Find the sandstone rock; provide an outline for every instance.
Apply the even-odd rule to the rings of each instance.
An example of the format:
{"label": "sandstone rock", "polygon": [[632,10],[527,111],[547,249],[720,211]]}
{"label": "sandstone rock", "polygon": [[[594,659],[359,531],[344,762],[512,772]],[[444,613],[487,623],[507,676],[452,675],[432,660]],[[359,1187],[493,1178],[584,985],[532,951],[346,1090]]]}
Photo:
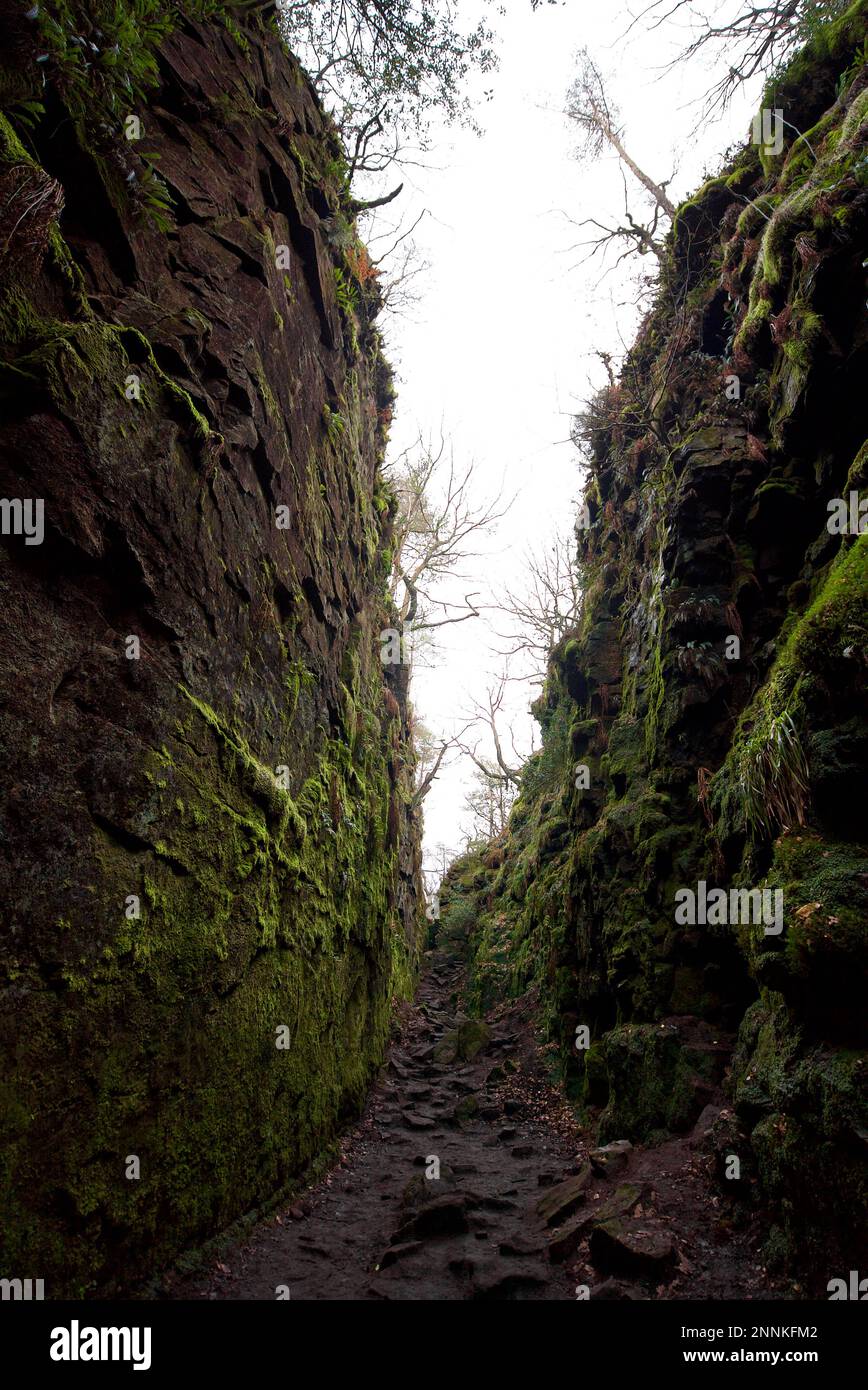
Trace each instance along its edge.
{"label": "sandstone rock", "polygon": [[436,1063],[450,1065],[458,1059],[458,1051],[457,1034],[453,1032],[445,1037],[431,1049],[431,1056]]}
{"label": "sandstone rock", "polygon": [[585,1200],[587,1188],[592,1175],[591,1165],[586,1165],[579,1174],[547,1190],[544,1196],[537,1202],[536,1211],[547,1226],[554,1226],[562,1222]]}
{"label": "sandstone rock", "polygon": [[412,1238],[427,1239],[434,1237],[457,1235],[467,1233],[470,1229],[468,1221],[468,1199],[461,1195],[444,1195],[425,1205],[412,1220],[400,1228],[395,1237],[396,1242],[402,1242]]}
{"label": "sandstone rock", "polygon": [[[580,1211],[557,1227],[549,1241],[548,1250],[550,1260],[555,1263],[562,1262],[571,1256],[585,1237],[598,1224],[628,1215],[639,1204],[644,1191],[634,1184],[623,1184],[605,1201],[593,1210]],[[592,1171],[588,1168],[589,1177]]]}
{"label": "sandstone rock", "polygon": [[616,1274],[653,1277],[659,1280],[672,1273],[677,1257],[674,1241],[670,1231],[643,1218],[613,1218],[594,1226],[590,1238],[590,1255],[597,1268]]}
{"label": "sandstone rock", "polygon": [[[29,982],[0,1020],[4,1080],[17,1096],[9,1142],[16,1156],[2,1199],[4,1239],[59,1297],[121,1274],[130,1284],[165,1266],[178,1252],[274,1197],[356,1114],[383,1055],[399,955],[418,960],[420,885],[405,671],[383,666],[376,634],[393,624],[383,585],[392,523],[379,472],[393,392],[374,326],[379,291],[351,277],[352,314],[340,308],[336,275],[351,276],[330,231],[346,209],[323,169],[339,157],[336,133],[301,69],[254,6],[199,21],[182,6],[161,7],[159,24],[136,24],[137,7],[121,2],[93,74],[82,66],[78,23],[100,23],[83,5],[63,9],[64,60],[36,64],[38,24],[25,22],[19,54],[0,41],[3,88],[45,103],[44,123],[24,154],[52,253],[16,254],[34,219],[8,215],[10,132],[4,137],[0,296],[3,389],[0,440],[5,495],[44,499],[45,541],[29,550],[4,534],[0,626],[3,855],[0,870],[2,976]],[[147,75],[146,162],[107,136],[107,115],[136,108],[133,69]],[[133,1139],[146,1161],[141,1183],[116,1180]],[[144,177],[151,191],[165,186],[171,207],[153,217]],[[135,897],[141,919],[125,918],[127,898]]]}
{"label": "sandstone rock", "polygon": [[542,1243],[525,1237],[518,1237],[500,1242],[498,1248],[501,1255],[508,1258],[521,1258],[533,1256],[540,1254],[543,1248]]}
{"label": "sandstone rock", "polygon": [[592,1167],[596,1174],[609,1176],[619,1173],[627,1166],[629,1155],[634,1147],[629,1140],[618,1140],[590,1151],[589,1158]]}
{"label": "sandstone rock", "polygon": [[452,1195],[458,1185],[457,1176],[451,1168],[444,1164],[441,1166],[439,1179],[427,1178],[424,1173],[415,1175],[408,1181],[401,1195],[401,1205],[404,1209],[415,1211],[440,1200],[445,1196]]}
{"label": "sandstone rock", "polygon": [[429,1130],[436,1127],[436,1121],[433,1117],[411,1111],[407,1111],[402,1114],[402,1119],[405,1126],[413,1130]]}
{"label": "sandstone rock", "polygon": [[637,1292],[612,1278],[609,1278],[591,1287],[589,1291],[589,1296],[592,1301],[610,1301],[635,1300],[641,1297]]}
{"label": "sandstone rock", "polygon": [[490,1038],[490,1028],[481,1020],[471,1019],[465,1021],[459,1026],[457,1039],[458,1057],[469,1062],[487,1046]]}
{"label": "sandstone rock", "polygon": [[468,1093],[455,1107],[452,1113],[454,1121],[458,1123],[469,1120],[475,1116],[479,1110],[478,1101],[474,1095]]}
{"label": "sandstone rock", "polygon": [[415,1253],[423,1248],[423,1241],[409,1241],[393,1245],[386,1250],[380,1259],[379,1264],[380,1269],[385,1269],[398,1261]]}
{"label": "sandstone rock", "polygon": [[487,1046],[490,1036],[490,1031],[487,1025],[480,1020],[470,1019],[459,1024],[458,1028],[447,1034],[432,1050],[433,1059],[439,1063],[451,1064],[457,1061],[471,1061]]}

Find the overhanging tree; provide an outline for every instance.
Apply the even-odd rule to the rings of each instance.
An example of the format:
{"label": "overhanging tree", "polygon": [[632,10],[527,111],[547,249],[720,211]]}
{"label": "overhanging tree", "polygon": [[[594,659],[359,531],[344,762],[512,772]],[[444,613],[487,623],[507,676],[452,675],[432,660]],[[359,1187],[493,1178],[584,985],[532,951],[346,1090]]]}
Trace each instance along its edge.
{"label": "overhanging tree", "polygon": [[757,77],[771,77],[812,34],[833,22],[847,11],[853,0],[649,0],[632,18],[627,33],[640,26],[651,32],[673,22],[686,20],[693,32],[689,42],[682,47],[672,65],[690,60],[705,50],[717,50],[726,65],[726,70],[713,84],[705,98],[707,116],[725,110],[742,85]]}
{"label": "overhanging tree", "polygon": [[493,31],[484,20],[462,28],[454,4],[421,0],[284,0],[278,5],[279,23],[288,44],[306,66],[325,104],[329,106],[348,150],[349,174],[381,173],[397,155],[402,141],[412,137],[424,145],[432,118],[473,124],[472,104],[466,88],[472,72],[489,73],[496,65]]}
{"label": "overhanging tree", "polygon": [[650,252],[662,260],[664,253],[663,234],[677,211],[666,189],[671,179],[657,181],[637,163],[627,148],[625,131],[619,114],[607,91],[602,73],[588,50],[584,48],[577,54],[577,74],[567,94],[566,114],[579,133],[580,142],[576,152],[580,159],[598,159],[608,148],[616,155],[623,170],[627,170],[652,201],[652,213],[643,221],[637,220],[630,211],[626,180],[624,221],[611,226],[595,218],[586,218],[578,226],[595,228],[595,233],[586,244],[592,247],[591,254],[614,242],[626,243],[626,254],[633,252],[644,255]]}

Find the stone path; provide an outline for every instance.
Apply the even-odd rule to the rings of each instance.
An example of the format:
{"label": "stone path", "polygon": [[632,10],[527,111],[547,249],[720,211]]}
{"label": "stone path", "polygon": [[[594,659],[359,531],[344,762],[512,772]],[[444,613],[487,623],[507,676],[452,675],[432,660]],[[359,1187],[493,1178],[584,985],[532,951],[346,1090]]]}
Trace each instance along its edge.
{"label": "stone path", "polygon": [[709,1160],[701,1155],[702,1129],[714,1115],[711,1106],[695,1133],[643,1151],[623,1142],[589,1151],[566,1103],[550,1085],[524,1008],[517,1004],[486,1023],[466,1018],[457,1005],[463,974],[461,962],[438,953],[433,956],[361,1121],[344,1146],[341,1164],[278,1216],[265,1222],[197,1279],[167,1278],[171,1298],[275,1299],[283,1286],[292,1300],[560,1300],[590,1298],[771,1298],[756,1255],[757,1233],[750,1220],[734,1220],[709,1182]]}

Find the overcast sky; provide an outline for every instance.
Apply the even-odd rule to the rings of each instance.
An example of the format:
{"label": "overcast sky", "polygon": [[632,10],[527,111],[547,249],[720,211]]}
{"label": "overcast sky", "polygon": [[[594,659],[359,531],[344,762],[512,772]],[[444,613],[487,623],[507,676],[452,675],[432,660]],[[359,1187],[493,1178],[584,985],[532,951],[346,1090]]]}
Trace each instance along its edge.
{"label": "overcast sky", "polygon": [[[455,130],[438,133],[425,170],[410,169],[400,211],[409,222],[422,209],[429,210],[415,237],[430,264],[411,316],[385,319],[385,332],[399,387],[392,451],[443,428],[452,439],[458,461],[475,461],[475,487],[481,498],[503,489],[517,500],[460,588],[487,594],[505,582],[520,586],[524,552],[544,546],[558,526],[571,528],[582,483],[581,460],[569,440],[570,417],[605,378],[595,350],[622,353],[637,324],[632,271],[602,276],[601,264],[580,265],[584,251],[569,248],[588,235],[568,222],[623,213],[624,193],[617,160],[608,156],[588,166],[574,159],[576,137],[562,113],[576,49],[587,45],[610,80],[609,93],[621,111],[627,149],[657,181],[678,170],[669,190],[677,203],[719,166],[723,151],[746,136],[758,91],[754,87],[717,125],[701,126],[701,107],[690,105],[710,84],[705,64],[660,76],[686,30],[641,31],[624,44],[625,12],[617,0],[572,0],[531,13],[529,0],[512,0],[499,23],[501,66],[493,81],[495,97],[480,109],[483,136]],[[501,664],[491,650],[494,640],[481,621],[443,628],[438,659],[414,673],[413,696],[416,710],[433,733],[447,734],[466,723],[465,711]],[[463,803],[472,768],[464,758],[444,771],[425,803],[427,865],[439,841],[456,853],[471,822]],[[526,709],[536,690],[520,683],[511,688],[511,715],[519,747],[529,751],[535,726]],[[631,187],[634,212],[646,207]]]}

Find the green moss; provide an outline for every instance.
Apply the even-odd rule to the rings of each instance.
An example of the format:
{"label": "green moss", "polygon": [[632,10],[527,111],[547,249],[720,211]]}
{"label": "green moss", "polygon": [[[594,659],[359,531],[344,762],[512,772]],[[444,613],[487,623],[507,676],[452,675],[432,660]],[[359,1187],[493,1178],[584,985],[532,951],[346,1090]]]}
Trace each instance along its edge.
{"label": "green moss", "polygon": [[677,239],[684,224],[692,220],[690,216],[700,210],[709,196],[715,192],[729,187],[727,176],[716,176],[709,179],[692,198],[685,201],[678,207],[673,225],[674,231]]}
{"label": "green moss", "polygon": [[328,404],[324,404],[322,414],[327,436],[332,443],[336,443],[344,433],[346,425],[343,415],[338,411],[332,409]]}
{"label": "green moss", "polygon": [[868,120],[868,90],[863,89],[854,99],[841,126],[839,139],[842,144],[857,143],[864,136]]}
{"label": "green moss", "polygon": [[[779,1222],[774,1253],[784,1268],[813,1266],[824,1272],[818,1291],[825,1297],[825,1280],[838,1261],[858,1261],[867,1236],[868,1179],[862,1154],[868,1117],[865,1095],[866,1060],[864,1054],[803,1039],[793,1028],[786,1006],[772,995],[754,1004],[743,1020],[733,1067],[733,1091],[736,1108],[750,1132],[750,1141],[758,1163],[760,1179]],[[817,1183],[817,1173],[835,1172],[835,1184]]]}
{"label": "green moss", "polygon": [[[101,1224],[107,1219],[153,1243],[153,1261],[184,1239],[190,1244],[233,1219],[243,1201],[280,1191],[314,1158],[344,1115],[360,1107],[388,1036],[390,997],[411,985],[413,948],[395,928],[391,906],[397,851],[386,847],[383,806],[389,801],[385,754],[367,745],[355,760],[344,743],[326,743],[294,804],[230,718],[185,689],[187,709],[164,751],[151,753],[142,822],[165,827],[142,861],[140,884],[131,886],[128,853],[101,831],[96,847],[104,901],[118,903],[134,886],[144,905],[140,923],[123,922],[100,961],[84,960],[67,968],[62,1028],[30,1078],[36,1086],[45,1068],[56,1066],[66,1038],[89,1022],[95,1067],[91,1099],[64,1143],[62,1186],[84,1232],[73,1257],[66,1247],[61,1268],[50,1267],[57,1287],[85,1289],[97,1273]],[[13,1188],[26,1213],[36,1191],[24,1102],[15,1131],[5,1136],[18,1157]],[[35,1239],[46,1260],[54,1221],[34,1213],[35,1228],[7,1208],[12,1252],[31,1249]],[[142,1181],[125,1182],[122,1161],[129,1151],[142,1157]],[[256,1163],[250,1166],[235,1126],[243,1113],[246,1134],[256,1135]],[[276,1027],[290,1027],[290,1051],[275,1048]],[[99,1040],[122,1017],[123,1029],[105,1050]],[[147,1099],[151,1083],[160,1085],[161,1105],[155,1110]]]}
{"label": "green moss", "polygon": [[[731,226],[730,195],[749,200],[720,261],[716,226],[666,265],[657,299],[621,374],[577,423],[590,458],[586,499],[594,524],[579,537],[583,595],[577,627],[555,648],[534,710],[543,746],[528,762],[506,832],[456,867],[445,916],[461,923],[476,1009],[528,990],[537,1023],[571,1095],[601,1113],[601,1138],[653,1139],[689,1125],[722,1057],[714,1042],[724,1017],[760,992],[740,1038],[736,1087],[766,1191],[774,1194],[779,1246],[793,1248],[808,1195],[803,1154],[822,1148],[829,1176],[827,1215],[835,1205],[832,1176],[840,1169],[848,1203],[866,1200],[855,1166],[868,1126],[855,1102],[856,1061],[845,1050],[864,1046],[866,852],[858,843],[868,726],[864,712],[868,537],[840,539],[838,554],[824,527],[821,485],[840,494],[853,435],[822,417],[828,386],[852,389],[858,330],[838,354],[833,339],[848,332],[825,287],[850,281],[863,252],[856,239],[864,103],[854,50],[863,43],[866,5],[859,4],[779,77],[767,102],[805,130],[764,173],[753,148],[679,209],[675,240],[686,246],[711,207]],[[682,931],[671,908],[678,889],[699,881],[783,893],[783,933],[762,937],[752,925]],[[703,687],[676,660],[685,639],[717,645],[721,633],[741,633],[741,664],[721,665],[719,684]],[[738,325],[731,357],[744,389],[739,407],[724,404],[721,381],[728,321]],[[850,466],[846,492],[864,490],[865,448]],[[594,1045],[583,1058],[573,1045],[576,1025],[588,1025]],[[577,791],[570,776],[576,761],[589,765],[591,787]],[[847,1226],[838,1210],[829,1230]],[[669,1027],[673,1012],[691,1022]]]}
{"label": "green moss", "polygon": [[602,1144],[625,1138],[635,1141],[645,1140],[659,1130],[669,1131],[686,1129],[696,1114],[695,1088],[692,1083],[694,1074],[675,1028],[663,1025],[627,1025],[609,1031],[599,1047],[606,1073],[605,1089],[609,1100],[600,1118],[598,1137]]}
{"label": "green moss", "polygon": [[814,674],[832,677],[849,673],[851,679],[858,679],[858,674],[850,664],[856,653],[868,646],[868,534],[862,534],[842,551],[819,588],[814,600],[795,628],[782,658],[784,663],[790,658],[798,667]]}
{"label": "green moss", "polygon": [[[39,1270],[56,1297],[117,1288],[119,1272],[147,1274],[240,1216],[287,1193],[361,1108],[388,1039],[392,999],[412,989],[419,942],[407,895],[413,852],[407,805],[414,758],[392,721],[382,720],[382,671],[372,634],[391,620],[377,593],[389,496],[371,497],[379,348],[339,376],[341,423],[295,464],[311,574],[332,572],[334,516],[320,489],[342,507],[363,557],[349,578],[356,605],[334,652],[316,653],[295,636],[309,605],[292,564],[250,556],[251,617],[221,649],[220,674],[199,688],[197,660],[187,661],[183,686],[164,685],[165,706],[153,705],[152,747],[131,744],[116,805],[77,845],[77,895],[45,937],[52,982],[49,989],[27,954],[4,961],[29,1020],[13,1047],[16,1099],[0,1116],[0,1220],[9,1267]],[[174,493],[211,539],[215,574],[229,574],[206,484],[194,466],[204,456],[212,466],[221,441],[194,396],[160,366],[158,349],[140,329],[101,320],[88,300],[82,275],[56,223],[46,233],[42,277],[4,278],[0,299],[0,395],[6,405],[25,390],[70,423],[86,451],[112,468],[175,471]],[[152,94],[160,39],[181,17],[153,4],[87,7],[50,1],[39,10],[51,42],[46,73],[63,91],[77,143],[88,152],[126,226],[131,221],[100,141],[116,144],[123,118]],[[20,110],[0,120],[0,161],[30,163]],[[106,42],[86,73],[71,37],[102,26]],[[248,356],[266,415],[280,414],[267,367]],[[225,6],[204,4],[186,12],[235,27]],[[238,89],[225,92],[225,111],[237,110],[248,81],[239,65]],[[142,1159],[141,1181],[125,1180],[125,1157],[134,1152]],[[141,400],[127,401],[123,387],[130,372],[140,377]],[[130,893],[140,897],[142,918],[128,921],[122,907]],[[276,1029],[289,1028],[290,1048],[276,1048]],[[205,593],[213,572],[195,571]]]}
{"label": "green moss", "polygon": [[54,321],[43,317],[17,288],[6,286],[0,293],[0,329],[7,344],[20,350],[13,363],[0,363],[0,388],[5,377],[6,388],[15,392],[17,379],[26,378],[34,383],[44,384],[58,405],[74,405],[89,395],[95,398],[109,381],[122,401],[127,374],[134,372],[141,377],[141,401],[124,402],[123,408],[155,408],[163,401],[169,412],[191,427],[193,437],[203,444],[218,445],[223,441],[193,402],[189,392],[176,383],[158,364],[150,341],[137,329],[99,321],[86,306],[81,321]]}
{"label": "green moss", "polygon": [[807,373],[812,363],[815,347],[823,332],[823,322],[819,315],[801,306],[795,306],[791,325],[791,334],[783,343],[784,354],[790,361]]}
{"label": "green moss", "polygon": [[712,801],[726,830],[741,823],[755,836],[769,836],[777,826],[803,824],[809,809],[810,773],[801,730],[816,678],[845,683],[859,678],[851,654],[861,649],[868,638],[868,536],[862,536],[840,554],[826,575],[808,609],[794,619],[767,682],[740,718],[728,759],[713,781]]}

